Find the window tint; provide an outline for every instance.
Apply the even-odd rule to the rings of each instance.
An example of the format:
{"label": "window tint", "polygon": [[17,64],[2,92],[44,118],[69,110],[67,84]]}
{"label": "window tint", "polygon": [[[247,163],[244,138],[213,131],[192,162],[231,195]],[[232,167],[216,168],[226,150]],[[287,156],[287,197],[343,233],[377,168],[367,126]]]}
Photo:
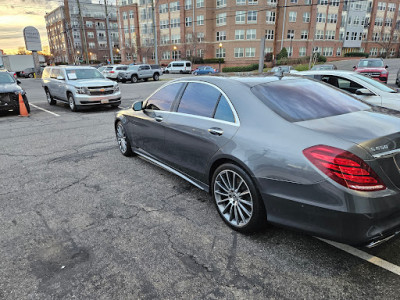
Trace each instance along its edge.
{"label": "window tint", "polygon": [[289,121],[293,122],[309,120],[344,114],[357,111],[371,109],[369,106],[344,93],[332,88],[327,85],[306,79],[298,79],[294,80],[282,80],[258,85],[252,88],[252,92],[270,108],[282,117]]}
{"label": "window tint", "polygon": [[186,64],[186,67],[190,67],[191,65],[190,61],[189,63],[188,61]]}
{"label": "window tint", "polygon": [[174,83],[176,84],[171,84],[163,88],[149,98],[146,104],[145,109],[168,111],[169,111],[173,102],[175,99],[179,91],[183,85],[183,83]]}
{"label": "window tint", "polygon": [[233,113],[229,104],[225,97],[222,94],[215,113],[214,118],[217,119],[230,122],[235,122],[235,119]]}
{"label": "window tint", "polygon": [[216,104],[220,95],[219,91],[213,87],[205,84],[197,83],[189,83],[185,90],[180,102],[178,109],[178,112],[195,115],[207,117],[212,118]]}

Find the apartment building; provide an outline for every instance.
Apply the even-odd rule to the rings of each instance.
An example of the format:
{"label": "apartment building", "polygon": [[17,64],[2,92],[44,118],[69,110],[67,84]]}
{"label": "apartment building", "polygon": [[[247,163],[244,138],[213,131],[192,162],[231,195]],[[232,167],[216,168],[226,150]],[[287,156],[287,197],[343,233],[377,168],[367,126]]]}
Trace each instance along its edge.
{"label": "apartment building", "polygon": [[50,49],[56,63],[67,62],[70,64],[88,60],[91,61],[106,61],[110,59],[110,42],[107,37],[110,35],[111,43],[111,48],[115,59],[120,59],[119,50],[119,35],[116,6],[108,5],[107,9],[108,11],[109,27],[106,26],[105,5],[94,3],[90,0],[64,0],[64,5],[60,6],[51,12],[45,15],[46,26]]}

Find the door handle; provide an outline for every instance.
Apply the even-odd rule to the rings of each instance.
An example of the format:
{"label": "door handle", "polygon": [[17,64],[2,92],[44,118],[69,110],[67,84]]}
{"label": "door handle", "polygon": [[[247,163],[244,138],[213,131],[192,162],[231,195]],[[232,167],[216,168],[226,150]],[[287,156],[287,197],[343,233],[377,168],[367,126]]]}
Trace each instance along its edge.
{"label": "door handle", "polygon": [[223,130],[221,128],[213,127],[209,129],[208,128],[209,133],[213,135],[216,135],[221,136],[223,134]]}
{"label": "door handle", "polygon": [[163,117],[161,116],[156,116],[155,119],[157,122],[162,122],[163,121]]}

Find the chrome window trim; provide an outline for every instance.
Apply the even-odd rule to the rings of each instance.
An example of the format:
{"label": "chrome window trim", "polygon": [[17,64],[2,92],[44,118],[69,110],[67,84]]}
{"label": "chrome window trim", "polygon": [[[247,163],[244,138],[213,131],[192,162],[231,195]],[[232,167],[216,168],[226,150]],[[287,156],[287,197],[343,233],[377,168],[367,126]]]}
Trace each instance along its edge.
{"label": "chrome window trim", "polygon": [[376,154],[373,155],[374,158],[385,158],[393,156],[400,153],[400,149],[395,149],[393,150],[392,150]]}

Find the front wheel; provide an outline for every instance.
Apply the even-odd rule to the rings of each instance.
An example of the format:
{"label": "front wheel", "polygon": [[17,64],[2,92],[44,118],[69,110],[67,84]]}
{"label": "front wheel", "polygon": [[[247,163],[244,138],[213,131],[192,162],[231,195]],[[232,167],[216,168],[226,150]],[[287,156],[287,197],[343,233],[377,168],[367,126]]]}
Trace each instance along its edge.
{"label": "front wheel", "polygon": [[47,102],[50,104],[48,105],[54,105],[56,104],[56,100],[54,100],[54,99],[51,95],[48,89],[45,90]]}
{"label": "front wheel", "polygon": [[133,155],[133,151],[132,150],[131,145],[128,139],[124,128],[121,122],[119,121],[117,124],[115,129],[117,141],[121,152],[124,156],[131,156]]}
{"label": "front wheel", "polygon": [[78,109],[75,103],[75,102],[74,98],[72,94],[69,94],[68,97],[68,103],[70,108],[72,112],[76,112]]}
{"label": "front wheel", "polygon": [[153,76],[153,80],[156,81],[160,80],[159,79],[159,74],[157,73],[156,72]]}
{"label": "front wheel", "polygon": [[219,214],[226,224],[237,231],[245,233],[253,232],[264,228],[266,224],[266,211],[261,198],[250,176],[241,168],[236,165],[228,163],[218,167],[214,173],[212,180],[212,194]]}
{"label": "front wheel", "polygon": [[132,75],[131,80],[132,83],[137,83],[138,81],[138,77],[136,75]]}

